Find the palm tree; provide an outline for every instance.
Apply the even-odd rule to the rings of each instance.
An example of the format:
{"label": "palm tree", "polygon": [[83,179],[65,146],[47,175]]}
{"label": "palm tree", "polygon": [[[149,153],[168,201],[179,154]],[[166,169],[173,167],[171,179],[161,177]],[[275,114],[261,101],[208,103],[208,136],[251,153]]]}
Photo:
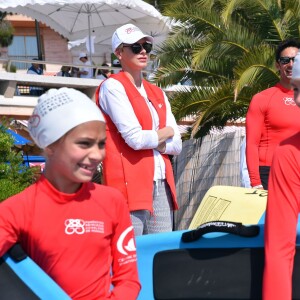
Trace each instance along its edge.
{"label": "palm tree", "polygon": [[175,25],[170,36],[161,47],[158,53],[160,66],[155,76],[156,83],[162,87],[188,81],[193,87],[182,86],[181,91],[174,93],[170,98],[174,114],[177,120],[189,115],[195,116],[191,134],[193,138],[205,135],[213,126],[222,127],[230,120],[235,120],[245,115],[250,101],[254,94],[273,85],[279,80],[274,61],[274,49],[280,41],[290,37],[299,38],[300,1],[288,0],[182,0],[177,0],[172,4],[164,7],[163,14],[174,19]]}

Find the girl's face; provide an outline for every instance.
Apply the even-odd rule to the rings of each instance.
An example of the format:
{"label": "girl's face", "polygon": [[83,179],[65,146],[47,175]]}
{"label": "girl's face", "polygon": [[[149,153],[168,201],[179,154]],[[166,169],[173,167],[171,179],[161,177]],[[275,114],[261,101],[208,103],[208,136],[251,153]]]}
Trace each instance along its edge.
{"label": "girl's face", "polygon": [[82,182],[87,182],[91,181],[99,163],[105,158],[105,148],[106,134],[105,130],[106,126],[104,122],[96,121],[90,121],[77,126],[71,130],[59,140],[46,148],[45,150],[47,157],[47,163],[45,171],[45,176],[55,188],[65,193],[75,193],[80,187]]}
{"label": "girl's face", "polygon": [[294,91],[294,101],[299,108],[300,106],[300,78],[298,79],[292,79],[291,82],[292,87]]}

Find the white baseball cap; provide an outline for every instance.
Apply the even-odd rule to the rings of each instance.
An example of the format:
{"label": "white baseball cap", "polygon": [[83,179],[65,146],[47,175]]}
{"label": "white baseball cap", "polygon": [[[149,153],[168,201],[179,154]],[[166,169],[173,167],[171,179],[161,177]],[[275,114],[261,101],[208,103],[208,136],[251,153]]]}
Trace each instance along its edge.
{"label": "white baseball cap", "polygon": [[120,61],[118,59],[114,59],[113,61],[113,65],[120,65]]}
{"label": "white baseball cap", "polygon": [[112,37],[112,48],[113,52],[123,43],[129,44],[133,44],[143,38],[147,38],[149,42],[153,43],[153,37],[149,35],[144,34],[138,27],[132,24],[127,24],[118,28],[114,33]]}
{"label": "white baseball cap", "polygon": [[51,89],[40,97],[28,122],[28,126],[29,132],[34,141],[39,147],[43,149],[56,141],[69,131],[80,124],[92,121],[100,121],[105,122],[103,115],[95,103],[83,93],[77,90],[70,88],[64,88],[66,87],[58,89]]}
{"label": "white baseball cap", "polygon": [[296,56],[294,60],[293,66],[292,69],[292,79],[300,79],[300,51],[299,51]]}
{"label": "white baseball cap", "polygon": [[82,58],[88,57],[87,56],[87,54],[83,52],[82,51],[79,55],[79,59]]}

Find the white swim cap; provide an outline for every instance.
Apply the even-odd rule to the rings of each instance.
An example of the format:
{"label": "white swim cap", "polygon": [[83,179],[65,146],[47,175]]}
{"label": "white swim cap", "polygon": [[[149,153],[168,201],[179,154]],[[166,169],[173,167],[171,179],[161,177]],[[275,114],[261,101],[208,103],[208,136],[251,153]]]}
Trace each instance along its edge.
{"label": "white swim cap", "polygon": [[69,88],[61,88],[59,89],[51,89],[40,97],[39,96],[38,103],[34,109],[33,113],[29,120],[28,125],[29,132],[34,141],[39,147],[43,149],[49,145],[56,141],[73,128],[83,123],[91,121],[100,121],[105,122],[103,115],[95,103],[83,93],[77,90]]}
{"label": "white swim cap", "polygon": [[294,60],[292,71],[292,79],[300,79],[300,52],[298,52]]}

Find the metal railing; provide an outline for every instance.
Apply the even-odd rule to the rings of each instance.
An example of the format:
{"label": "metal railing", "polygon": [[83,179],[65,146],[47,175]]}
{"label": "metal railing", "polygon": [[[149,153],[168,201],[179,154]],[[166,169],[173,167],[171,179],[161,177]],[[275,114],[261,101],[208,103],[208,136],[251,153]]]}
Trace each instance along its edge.
{"label": "metal railing", "polygon": [[[11,58],[3,59],[5,58],[0,58],[0,64],[1,62],[5,66],[5,70],[9,72],[14,64],[15,63],[33,64],[32,63],[43,65],[46,66],[46,65],[50,65],[67,66],[73,68],[81,68],[84,66],[81,64],[77,64],[61,62],[53,61],[34,60],[22,59],[15,59]],[[97,75],[101,69],[102,70],[118,71],[122,69],[119,67],[98,66],[94,65],[84,65],[85,68],[90,68],[95,69],[95,75]]]}
{"label": "metal railing", "polygon": [[[81,68],[84,66],[81,64],[77,64],[61,62],[54,61],[32,60],[24,59],[4,58],[0,58],[0,64],[4,65],[4,68],[8,73],[10,69],[11,70],[12,65],[15,65],[12,63],[19,63],[32,64],[32,63],[44,65],[44,66],[48,65],[52,65],[67,66],[73,68]],[[91,68],[95,70],[94,75],[94,77],[98,75],[98,73],[102,70],[108,70],[112,72],[116,71],[120,71],[121,69],[122,68],[118,67],[100,66],[96,65],[84,65],[85,68]],[[151,73],[151,71],[144,70],[142,73],[147,74]]]}

